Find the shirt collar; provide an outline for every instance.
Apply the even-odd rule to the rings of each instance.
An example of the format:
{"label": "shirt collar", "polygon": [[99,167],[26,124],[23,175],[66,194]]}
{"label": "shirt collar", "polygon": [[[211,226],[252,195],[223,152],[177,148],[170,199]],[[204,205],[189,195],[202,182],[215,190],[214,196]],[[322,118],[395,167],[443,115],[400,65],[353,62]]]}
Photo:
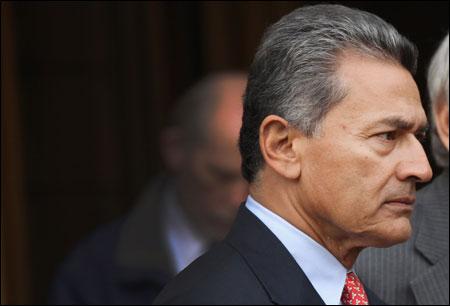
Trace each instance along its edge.
{"label": "shirt collar", "polygon": [[175,192],[168,192],[166,195],[166,210],[164,226],[165,228],[165,232],[173,263],[175,272],[179,273],[207,250],[207,242],[197,232],[192,226],[182,210],[178,204]]}
{"label": "shirt collar", "polygon": [[310,237],[276,214],[266,208],[255,200],[249,195],[246,202],[246,207],[267,226],[286,248],[303,271],[313,286],[324,302],[328,305],[339,305],[347,274],[349,271],[325,248]]}

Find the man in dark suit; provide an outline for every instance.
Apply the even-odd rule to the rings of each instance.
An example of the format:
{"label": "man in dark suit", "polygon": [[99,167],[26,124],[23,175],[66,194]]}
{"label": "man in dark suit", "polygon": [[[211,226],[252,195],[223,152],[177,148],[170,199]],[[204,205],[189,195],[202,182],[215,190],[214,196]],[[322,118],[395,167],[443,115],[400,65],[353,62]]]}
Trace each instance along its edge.
{"label": "man in dark suit", "polygon": [[208,249],[212,243],[222,240],[231,227],[239,206],[248,192],[248,186],[240,172],[241,158],[236,144],[238,137],[242,114],[242,97],[246,82],[246,75],[239,72],[226,72],[208,76],[189,90],[180,100],[175,109],[171,123],[162,133],[162,154],[168,173],[153,179],[145,189],[137,205],[125,216],[110,224],[103,226],[81,243],[62,265],[53,283],[50,302],[56,304],[150,304],[163,287],[171,278]]}
{"label": "man in dark suit", "polygon": [[417,206],[412,216],[413,235],[407,242],[385,249],[374,249],[370,248],[364,251],[358,259],[356,268],[362,279],[381,297],[390,304],[449,305],[449,178],[448,165],[449,131],[449,38],[448,34],[440,45],[431,62],[427,76],[433,126],[432,133],[432,143],[433,153],[437,164],[444,168],[443,172],[428,185],[419,191],[417,195]]}
{"label": "man in dark suit", "polygon": [[400,34],[389,24],[372,14],[338,5],[317,5],[300,8],[285,16],[266,32],[251,66],[244,101],[244,113],[239,142],[244,176],[250,184],[250,195],[240,209],[232,230],[224,241],[192,264],[167,285],[154,304],[377,304],[382,302],[361,283],[352,266],[361,250],[369,246],[388,246],[405,241],[411,234],[410,217],[415,196],[415,183],[431,180],[431,169],[419,139],[427,123],[417,87],[412,76],[415,70],[417,52],[415,46]]}

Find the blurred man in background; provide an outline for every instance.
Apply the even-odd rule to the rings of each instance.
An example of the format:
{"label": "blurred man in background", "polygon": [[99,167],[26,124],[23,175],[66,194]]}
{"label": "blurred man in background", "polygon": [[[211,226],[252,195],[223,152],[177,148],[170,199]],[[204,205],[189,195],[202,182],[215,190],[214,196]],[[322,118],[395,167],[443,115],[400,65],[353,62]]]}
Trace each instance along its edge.
{"label": "blurred man in background", "polygon": [[449,36],[447,35],[432,59],[427,75],[429,96],[431,104],[432,139],[432,147],[435,160],[438,165],[444,168],[442,174],[434,179],[432,183],[420,190],[417,195],[416,208],[412,216],[413,235],[407,242],[387,249],[368,249],[362,253],[357,262],[357,271],[363,281],[369,286],[385,301],[391,304],[414,304],[425,305],[436,304],[447,305],[449,301],[449,182],[448,161],[449,139]]}
{"label": "blurred man in background", "polygon": [[233,222],[239,206],[247,194],[247,185],[241,176],[240,169],[241,160],[237,144],[242,115],[242,97],[246,83],[246,75],[239,72],[228,72],[209,76],[193,87],[180,100],[173,114],[171,124],[162,132],[161,143],[162,154],[168,173],[154,179],[145,190],[136,206],[129,214],[113,223],[102,227],[81,243],[63,264],[54,281],[49,302],[57,304],[150,304],[166,283],[174,276],[207,250],[214,243],[224,238]]}

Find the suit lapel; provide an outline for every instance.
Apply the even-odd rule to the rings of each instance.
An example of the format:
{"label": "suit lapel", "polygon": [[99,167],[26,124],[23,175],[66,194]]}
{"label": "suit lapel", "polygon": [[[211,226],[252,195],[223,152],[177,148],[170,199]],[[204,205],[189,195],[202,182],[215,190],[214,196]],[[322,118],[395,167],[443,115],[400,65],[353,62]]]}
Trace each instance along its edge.
{"label": "suit lapel", "polygon": [[414,245],[415,249],[427,259],[431,265],[426,271],[416,278],[411,281],[410,285],[416,299],[419,304],[447,304],[449,300],[449,277],[448,273],[449,269],[449,258],[448,254],[449,242],[449,213],[448,206],[449,202],[448,187],[448,170],[441,175],[428,188],[424,189],[418,201],[421,205],[417,210],[417,225],[417,235]]}
{"label": "suit lapel", "polygon": [[430,268],[423,274],[413,280],[410,284],[416,300],[419,305],[443,305],[448,304],[449,298],[449,256],[447,256],[441,260],[435,265]]}
{"label": "suit lapel", "polygon": [[380,299],[377,295],[368,288],[366,287],[364,287],[366,293],[368,297],[369,303],[369,305],[386,305],[386,303]]}
{"label": "suit lapel", "polygon": [[243,257],[265,289],[273,302],[276,304],[297,304],[324,305],[324,303],[294,259],[288,251],[270,230],[246,208],[242,206],[239,212],[234,226],[227,238],[226,242],[238,251]]}
{"label": "suit lapel", "polygon": [[420,206],[417,211],[417,224],[413,225],[417,227],[417,235],[415,243],[415,248],[434,265],[440,259],[448,253],[449,241],[449,211],[448,171],[446,171],[441,175],[430,185],[423,191],[418,199]]}

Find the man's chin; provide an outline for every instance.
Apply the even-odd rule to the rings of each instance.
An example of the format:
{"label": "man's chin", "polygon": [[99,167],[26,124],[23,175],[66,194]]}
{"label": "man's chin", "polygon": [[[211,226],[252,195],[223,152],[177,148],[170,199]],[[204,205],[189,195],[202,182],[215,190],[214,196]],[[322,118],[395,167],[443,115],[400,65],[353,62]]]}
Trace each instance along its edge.
{"label": "man's chin", "polygon": [[406,241],[411,237],[412,233],[412,229],[409,220],[405,221],[407,222],[404,222],[398,226],[394,226],[390,228],[386,228],[381,232],[373,236],[371,240],[372,244],[367,246],[371,247],[386,248],[398,244],[402,243]]}

